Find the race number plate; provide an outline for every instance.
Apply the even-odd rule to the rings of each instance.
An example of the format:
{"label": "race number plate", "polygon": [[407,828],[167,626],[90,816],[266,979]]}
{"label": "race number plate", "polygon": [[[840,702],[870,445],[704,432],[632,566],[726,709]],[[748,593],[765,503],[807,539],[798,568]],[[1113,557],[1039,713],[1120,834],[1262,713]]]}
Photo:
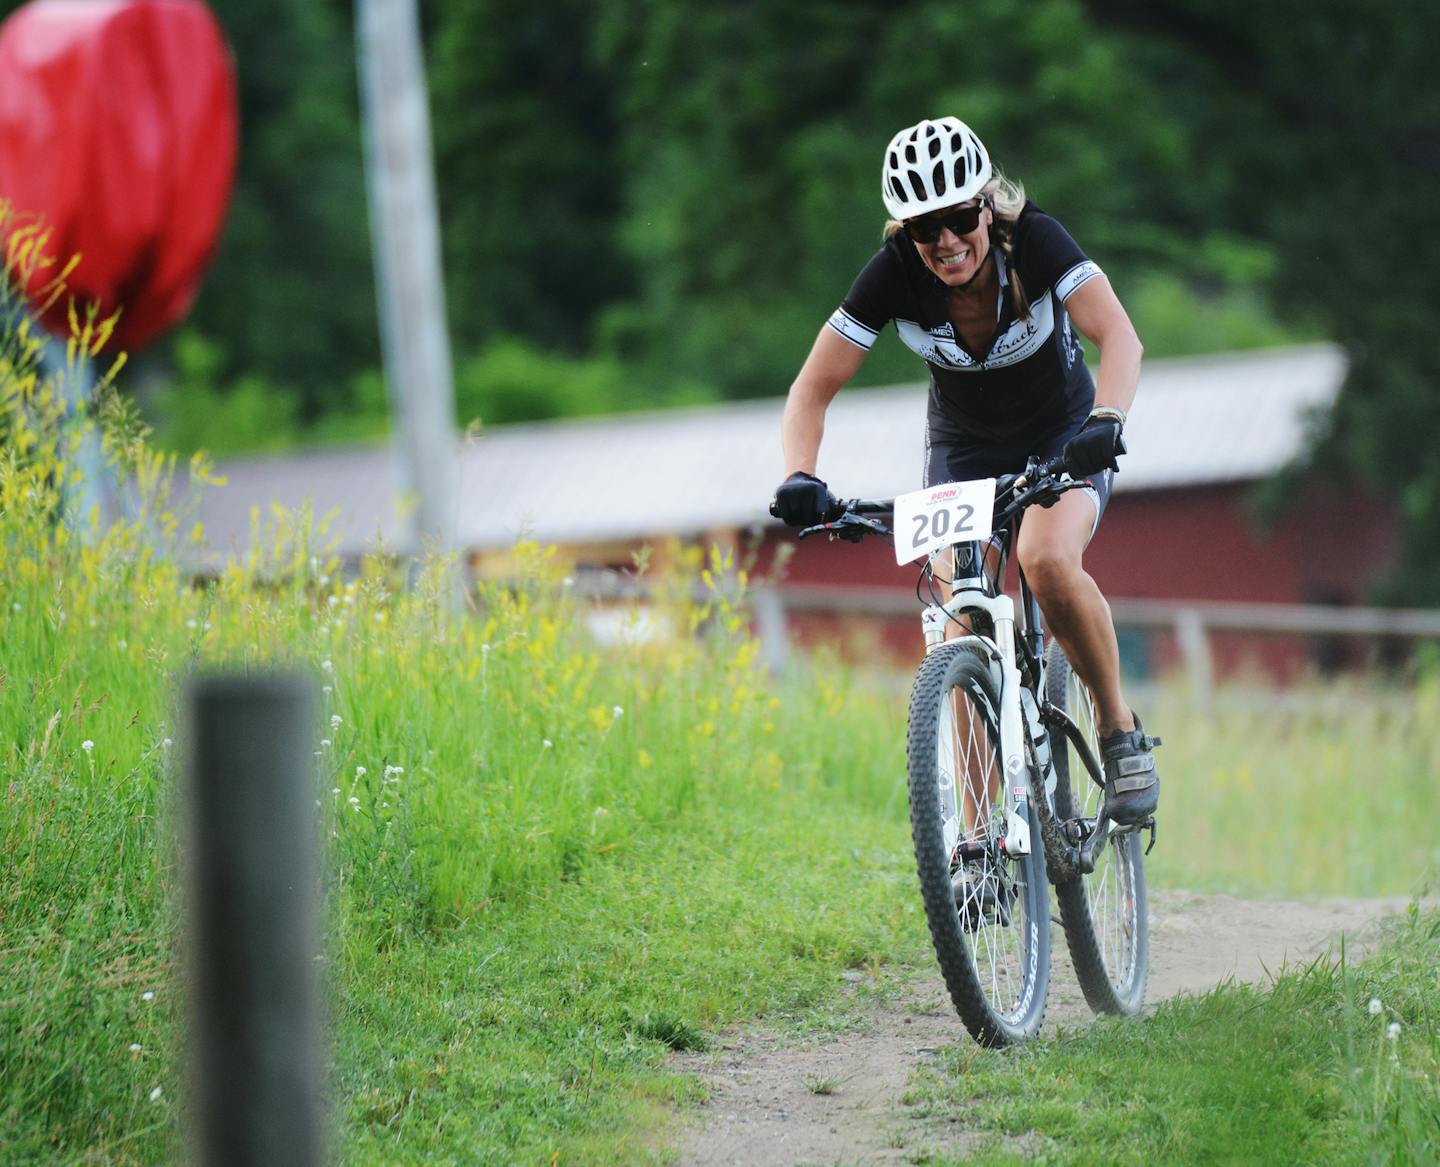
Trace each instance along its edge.
{"label": "race number plate", "polygon": [[962,541],[984,539],[991,533],[995,488],[995,478],[941,484],[895,498],[895,546],[897,562],[902,565],[940,548]]}

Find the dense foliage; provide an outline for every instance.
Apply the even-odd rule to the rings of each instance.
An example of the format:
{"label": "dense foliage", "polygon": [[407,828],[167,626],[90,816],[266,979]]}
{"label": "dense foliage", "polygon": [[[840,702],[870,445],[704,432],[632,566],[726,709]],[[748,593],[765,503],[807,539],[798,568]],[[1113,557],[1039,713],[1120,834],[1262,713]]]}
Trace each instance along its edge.
{"label": "dense foliage", "polygon": [[[451,320],[456,344],[461,422],[599,412],[678,399],[782,393],[822,321],[878,241],[877,156],[889,133],[925,114],[956,111],[978,127],[997,159],[1105,265],[1153,355],[1213,350],[1326,334],[1348,346],[1355,369],[1320,462],[1397,497],[1412,537],[1396,598],[1435,599],[1440,573],[1423,570],[1440,545],[1440,469],[1426,438],[1440,420],[1440,356],[1426,336],[1438,275],[1419,253],[1440,184],[1440,98],[1427,55],[1440,36],[1440,8],[1401,1],[1246,4],[1236,0],[981,0],[870,6],[799,0],[761,6],[649,0],[533,5],[511,0],[435,0],[423,6]],[[357,109],[351,6],[337,0],[298,6],[274,0],[212,0],[237,54],[244,128],[239,186],[217,263],[185,332],[153,355],[139,388],[173,444],[221,449],[374,433],[384,428]],[[871,384],[915,377],[915,363],[893,340],[881,343],[861,374]]]}

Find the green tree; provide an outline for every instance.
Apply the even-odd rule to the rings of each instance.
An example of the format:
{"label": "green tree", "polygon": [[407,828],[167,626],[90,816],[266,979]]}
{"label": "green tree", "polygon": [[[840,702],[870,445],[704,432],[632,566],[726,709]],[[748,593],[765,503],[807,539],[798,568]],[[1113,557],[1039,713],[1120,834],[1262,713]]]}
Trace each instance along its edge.
{"label": "green tree", "polygon": [[359,130],[354,43],[349,22],[334,5],[289,3],[284,0],[214,0],[211,6],[234,48],[239,86],[242,134],[235,193],[223,239],[192,316],[196,327],[217,340],[227,359],[218,375],[226,382],[247,373],[295,394],[303,421],[350,407],[354,374],[379,363],[376,312]]}
{"label": "green tree", "polygon": [[579,0],[537,4],[519,0],[438,0],[428,62],[449,310],[457,349],[467,351],[499,333],[514,333],[572,354],[591,345],[590,323],[601,306],[628,292],[630,270],[615,241],[615,223],[628,178],[615,156],[614,84],[592,62],[590,50],[599,7]]}

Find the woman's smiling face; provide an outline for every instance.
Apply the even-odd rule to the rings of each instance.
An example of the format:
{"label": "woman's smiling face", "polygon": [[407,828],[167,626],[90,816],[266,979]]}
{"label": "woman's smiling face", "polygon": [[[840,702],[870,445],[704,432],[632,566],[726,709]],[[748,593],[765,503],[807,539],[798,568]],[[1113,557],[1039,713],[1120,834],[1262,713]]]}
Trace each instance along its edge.
{"label": "woman's smiling face", "polygon": [[[956,288],[968,285],[979,272],[989,253],[989,230],[992,214],[988,204],[979,205],[974,227],[968,231],[963,231],[963,222],[968,216],[964,212],[976,207],[976,200],[921,217],[918,223],[907,223],[906,229],[927,267],[948,287]],[[938,229],[938,233],[932,242],[914,238],[918,232],[924,238]],[[915,226],[922,227],[917,233]]]}

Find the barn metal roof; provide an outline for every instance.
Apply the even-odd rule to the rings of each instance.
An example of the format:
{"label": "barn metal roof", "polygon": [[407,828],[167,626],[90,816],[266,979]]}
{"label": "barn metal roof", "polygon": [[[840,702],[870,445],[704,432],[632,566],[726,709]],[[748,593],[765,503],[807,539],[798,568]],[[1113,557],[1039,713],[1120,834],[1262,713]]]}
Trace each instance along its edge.
{"label": "barn metal roof", "polygon": [[[506,547],[522,532],[549,544],[689,535],[769,521],[765,508],[782,471],[778,438],[781,398],[655,412],[488,428],[459,450],[458,541],[470,549]],[[1310,420],[1329,411],[1346,373],[1345,357],[1334,345],[1318,345],[1146,362],[1126,433],[1132,452],[1123,460],[1116,490],[1136,491],[1258,479],[1303,452]],[[380,538],[393,547],[401,541],[399,467],[391,448],[383,445],[226,460],[217,467],[230,485],[208,492],[201,511],[214,551],[239,550],[248,541],[251,506],[296,508],[308,499],[318,516],[332,511],[341,554],[356,555]],[[926,392],[924,384],[842,391],[828,411],[819,473],[845,496],[888,497],[920,486]]]}

